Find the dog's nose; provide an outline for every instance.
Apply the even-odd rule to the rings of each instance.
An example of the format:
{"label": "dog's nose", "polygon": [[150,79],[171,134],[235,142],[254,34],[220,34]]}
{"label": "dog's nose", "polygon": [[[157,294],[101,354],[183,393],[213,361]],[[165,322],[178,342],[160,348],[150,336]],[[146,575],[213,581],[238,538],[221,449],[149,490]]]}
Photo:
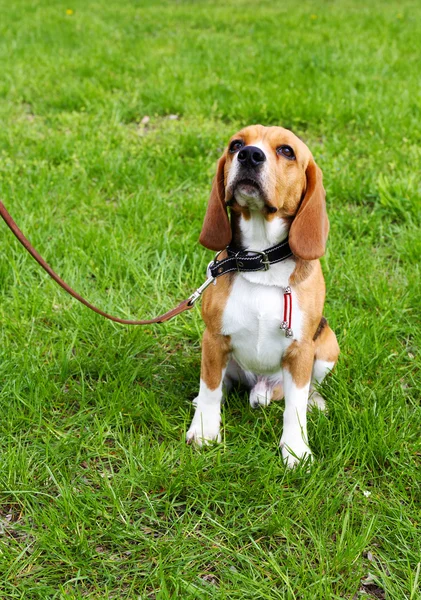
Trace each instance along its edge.
{"label": "dog's nose", "polygon": [[264,153],[260,148],[253,146],[245,146],[238,154],[238,160],[240,164],[247,167],[256,168],[260,167],[265,161],[266,157]]}

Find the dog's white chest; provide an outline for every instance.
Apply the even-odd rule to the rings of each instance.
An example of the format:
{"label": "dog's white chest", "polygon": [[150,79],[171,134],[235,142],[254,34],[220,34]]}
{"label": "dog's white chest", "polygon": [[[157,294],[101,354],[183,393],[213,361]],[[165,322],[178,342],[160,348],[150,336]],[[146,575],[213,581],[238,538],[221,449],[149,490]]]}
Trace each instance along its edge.
{"label": "dog's white chest", "polygon": [[[292,341],[280,327],[283,320],[284,302],[284,288],[272,285],[263,285],[249,281],[244,276],[238,275],[235,280],[223,314],[222,333],[230,336],[234,357],[241,367],[256,374],[269,374],[278,372],[281,367],[282,356]],[[293,293],[292,327],[294,332],[294,340],[301,332],[301,314]]]}

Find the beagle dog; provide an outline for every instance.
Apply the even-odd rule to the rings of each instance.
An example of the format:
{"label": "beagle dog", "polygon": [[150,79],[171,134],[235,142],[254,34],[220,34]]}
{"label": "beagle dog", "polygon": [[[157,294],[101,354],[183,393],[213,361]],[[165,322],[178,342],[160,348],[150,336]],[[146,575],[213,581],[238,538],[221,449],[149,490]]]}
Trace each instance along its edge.
{"label": "beagle dog", "polygon": [[[237,250],[244,256],[253,256],[284,241],[289,244],[290,256],[263,270],[242,272],[232,271],[215,280],[203,293],[202,316],[206,326],[203,337],[200,387],[198,397],[194,400],[195,412],[186,440],[202,445],[212,440],[220,441],[221,402],[223,397],[223,385],[228,391],[234,383],[245,384],[250,390],[249,400],[252,407],[266,406],[274,399],[286,398],[281,441],[282,457],[290,467],[312,456],[307,437],[307,408],[313,404],[323,409],[325,403],[315,387],[335,365],[339,354],[339,347],[334,333],[323,316],[325,285],[319,258],[324,254],[329,228],[321,171],[307,146],[288,129],[253,125],[243,129],[233,136],[218,163],[199,242],[208,249],[223,251],[217,259],[221,261]],[[285,322],[286,309],[289,323]]]}

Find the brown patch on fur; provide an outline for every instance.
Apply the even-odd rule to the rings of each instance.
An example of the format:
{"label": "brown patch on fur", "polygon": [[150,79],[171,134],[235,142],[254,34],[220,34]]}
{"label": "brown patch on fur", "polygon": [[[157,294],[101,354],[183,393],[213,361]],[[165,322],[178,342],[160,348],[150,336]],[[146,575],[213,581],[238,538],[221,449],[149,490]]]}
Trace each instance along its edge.
{"label": "brown patch on fur", "polygon": [[282,362],[282,367],[288,370],[291,374],[294,381],[298,388],[301,388],[310,382],[314,360],[314,342],[300,342],[294,341],[289,347],[284,356]]}
{"label": "brown patch on fur", "polygon": [[244,207],[240,206],[234,199],[234,201],[231,205],[231,219],[236,215],[241,216],[246,220],[250,220],[251,216],[250,211],[248,207]]}
{"label": "brown patch on fur", "polygon": [[294,270],[289,280],[290,285],[295,286],[299,284],[309,277],[315,265],[315,261],[305,261],[300,258],[296,257],[296,265]]}
{"label": "brown patch on fur", "polygon": [[[234,277],[234,273],[229,273],[219,277],[216,281],[216,285],[212,284],[207,288],[203,294],[201,311],[203,320],[210,331],[213,335],[220,334],[222,327],[222,317],[228,297],[230,293]],[[225,251],[219,255],[219,260],[222,260],[227,257],[227,252]]]}
{"label": "brown patch on fur", "polygon": [[327,321],[325,317],[322,317],[319,324],[317,329],[313,337],[313,341],[316,341],[317,339],[320,335],[322,331],[327,325]]}
{"label": "brown patch on fur", "polygon": [[[282,365],[289,370],[297,386],[302,387],[310,380],[315,357],[333,361],[337,358],[325,358],[325,356],[334,356],[334,344],[330,336],[325,336],[328,330],[334,335],[327,324],[321,329],[315,342],[315,334],[323,319],[323,310],[325,295],[325,284],[319,260],[309,261],[303,261],[297,258],[297,266],[289,280],[296,294],[300,309],[304,318],[303,323],[302,338],[300,342],[293,342],[285,354]],[[318,349],[324,346],[323,357],[317,355]],[[339,350],[336,343],[337,352]],[[326,343],[329,347],[325,348]]]}
{"label": "brown patch on fur", "polygon": [[210,390],[215,390],[221,384],[222,372],[226,366],[228,361],[230,349],[230,336],[214,335],[206,328],[202,340],[202,350],[201,377]]}
{"label": "brown patch on fur", "polygon": [[[221,384],[222,370],[226,366],[231,348],[230,337],[221,334],[222,324],[222,316],[232,285],[233,277],[230,273],[221,277],[216,280],[216,285],[211,285],[204,291],[202,302],[202,317],[206,325],[202,343],[202,353],[201,376],[210,390],[214,390]],[[221,260],[227,256],[227,252],[223,252],[220,256]]]}
{"label": "brown patch on fur", "polygon": [[326,323],[321,332],[315,343],[315,358],[329,362],[333,362],[336,363],[338,359],[340,353],[340,349],[334,332],[329,326],[325,319]]}
{"label": "brown patch on fur", "polygon": [[293,342],[285,354],[283,359],[282,366],[290,372],[295,383],[299,388],[310,382],[313,365],[315,359],[336,363],[340,352],[339,346],[335,335],[327,323],[327,321],[323,316],[320,320],[317,335],[310,341],[298,342]]}
{"label": "brown patch on fur", "polygon": [[[302,339],[303,342],[312,342],[314,334],[318,326],[323,315],[323,311],[325,296],[325,284],[321,268],[320,262],[317,260],[311,262],[298,260],[296,269],[290,278],[290,282],[297,296],[298,303],[304,318],[303,322]],[[297,268],[301,270],[301,276],[298,281],[299,272]]]}

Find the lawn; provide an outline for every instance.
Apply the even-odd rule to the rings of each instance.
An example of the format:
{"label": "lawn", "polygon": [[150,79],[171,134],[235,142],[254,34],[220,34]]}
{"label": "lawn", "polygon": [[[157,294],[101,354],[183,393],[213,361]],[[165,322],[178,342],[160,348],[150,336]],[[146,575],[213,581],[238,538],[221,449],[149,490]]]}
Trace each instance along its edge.
{"label": "lawn", "polygon": [[62,599],[347,599],[419,600],[421,596],[421,410],[420,406],[421,108],[420,67],[421,4],[414,1],[210,1],[0,0],[0,197],[39,251],[68,282],[97,305],[122,317],[145,318],[169,309],[203,282],[211,253],[197,244],[216,161],[229,137],[242,126],[257,122],[290,127],[308,144],[323,171],[332,231],[323,265],[328,291],[325,313],[343,349],[337,369],[322,387],[329,413],[310,413],[309,434],[316,461],[310,469],[285,470],[278,447],[282,429],[283,402],[254,412],[242,392],[230,395],[223,410],[223,443],[201,450],[185,445],[184,437],[193,413],[191,402],[198,390],[202,325],[199,308],[163,325],[135,329],[107,322],[71,299],[46,276],[0,222],[0,599]]}

